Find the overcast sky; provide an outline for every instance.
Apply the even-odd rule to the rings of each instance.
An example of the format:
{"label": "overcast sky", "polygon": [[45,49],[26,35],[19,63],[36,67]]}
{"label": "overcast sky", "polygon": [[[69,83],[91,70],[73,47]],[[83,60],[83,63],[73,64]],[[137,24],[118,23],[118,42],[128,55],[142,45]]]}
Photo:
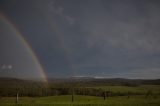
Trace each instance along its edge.
{"label": "overcast sky", "polygon": [[[16,28],[22,35],[31,47],[42,65],[48,77],[59,77],[84,76],[114,78],[140,78],[144,79],[160,78],[160,0],[0,0],[0,11]],[[14,37],[13,31],[6,27],[3,19],[1,17],[0,24],[0,67],[1,65],[0,76],[13,76],[22,77],[29,73],[33,75],[33,70],[37,70],[30,56],[26,51],[20,41],[17,42],[16,33]]]}

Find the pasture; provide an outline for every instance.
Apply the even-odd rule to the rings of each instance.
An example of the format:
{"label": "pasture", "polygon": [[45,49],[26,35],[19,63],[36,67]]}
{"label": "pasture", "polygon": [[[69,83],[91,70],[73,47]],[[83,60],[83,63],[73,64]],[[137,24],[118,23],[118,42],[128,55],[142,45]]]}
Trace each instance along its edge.
{"label": "pasture", "polygon": [[[133,94],[128,97],[127,95],[123,96],[112,96],[106,97],[105,101],[103,97],[104,96],[94,96],[80,95],[74,94],[74,100],[72,103],[72,95],[60,95],[54,96],[36,97],[19,97],[19,100],[17,104],[16,103],[16,97],[0,97],[0,106],[160,106],[160,86],[158,85],[144,85],[136,87],[118,86],[96,86],[91,88],[97,89],[101,89],[105,91],[108,90],[115,93],[126,94],[127,92],[131,92],[129,93]],[[147,93],[149,91],[151,92],[148,96]]]}
{"label": "pasture", "polygon": [[114,97],[110,97],[105,100],[104,101],[102,97],[88,96],[84,96],[76,95],[75,98],[74,102],[71,102],[71,95],[62,95],[60,96],[39,97],[33,97],[35,98],[29,97],[20,97],[19,102],[17,105],[15,102],[16,98],[14,97],[7,97],[1,98],[0,102],[0,106],[160,106],[160,98],[147,98],[147,99],[142,96],[135,96],[131,98],[127,98],[126,96]]}

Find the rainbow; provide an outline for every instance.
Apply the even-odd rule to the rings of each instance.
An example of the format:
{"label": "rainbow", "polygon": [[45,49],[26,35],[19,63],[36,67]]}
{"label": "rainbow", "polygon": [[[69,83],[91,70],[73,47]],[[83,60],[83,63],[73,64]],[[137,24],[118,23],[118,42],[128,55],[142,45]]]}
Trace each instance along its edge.
{"label": "rainbow", "polygon": [[53,34],[54,32],[56,36],[58,41],[59,41],[59,43],[62,48],[65,55],[65,58],[68,63],[69,68],[70,72],[70,77],[72,77],[76,75],[76,66],[73,61],[71,55],[71,51],[70,50],[65,43],[65,41],[63,35],[64,35],[62,30],[61,32],[59,28],[58,30],[55,20],[54,22],[54,17],[52,17],[52,15],[45,13],[47,14],[43,14],[46,16],[46,20],[49,26],[52,30]]}
{"label": "rainbow", "polygon": [[40,75],[41,79],[42,77],[43,82],[45,82],[45,84],[48,84],[48,81],[44,70],[39,60],[38,59],[38,58],[34,52],[32,48],[29,44],[25,39],[23,36],[13,23],[10,21],[9,20],[5,15],[0,12],[0,18],[13,32],[13,33],[17,34],[16,35],[20,40],[26,48],[29,53],[32,57],[31,57],[38,67],[41,77]]}

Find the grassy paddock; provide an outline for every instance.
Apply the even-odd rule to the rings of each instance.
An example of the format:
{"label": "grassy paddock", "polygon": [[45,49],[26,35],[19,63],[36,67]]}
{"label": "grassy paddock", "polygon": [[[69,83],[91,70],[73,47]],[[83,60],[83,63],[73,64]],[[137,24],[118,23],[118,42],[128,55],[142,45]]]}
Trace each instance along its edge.
{"label": "grassy paddock", "polygon": [[[118,86],[101,86],[91,87],[97,89],[101,89],[105,91],[111,91],[116,93],[120,92],[125,93],[129,92],[133,93],[137,93],[138,95],[130,95],[129,97],[127,96],[113,96],[105,99],[104,101],[103,97],[93,96],[88,96],[74,95],[74,102],[71,101],[71,95],[50,96],[44,97],[19,97],[19,101],[17,105],[15,102],[16,102],[16,97],[0,97],[0,106],[160,106],[160,86],[158,85],[144,85],[136,87]],[[150,89],[152,91],[152,95],[151,93],[146,99],[146,94]],[[143,94],[141,95],[138,94]]]}
{"label": "grassy paddock", "polygon": [[14,97],[2,97],[0,100],[0,106],[160,106],[160,100],[159,96],[158,98],[149,97],[151,98],[146,98],[143,96],[135,96],[131,98],[128,99],[126,96],[116,97],[110,97],[105,100],[104,101],[102,97],[88,96],[84,96],[76,95],[74,101],[75,102],[71,102],[71,95],[63,95],[61,96],[40,97],[36,97],[34,98],[28,97],[21,97],[19,98],[19,102],[20,103],[16,104],[15,103],[16,98]]}

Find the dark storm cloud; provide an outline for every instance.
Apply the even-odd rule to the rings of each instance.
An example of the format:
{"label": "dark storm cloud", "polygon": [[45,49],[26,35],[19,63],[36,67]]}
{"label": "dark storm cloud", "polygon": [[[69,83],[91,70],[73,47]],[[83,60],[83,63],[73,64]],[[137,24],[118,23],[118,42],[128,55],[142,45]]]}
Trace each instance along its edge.
{"label": "dark storm cloud", "polygon": [[[160,35],[160,2],[157,0],[120,0],[82,0],[78,1],[72,0],[67,1],[63,0],[54,0],[24,1],[16,0],[11,3],[8,1],[4,1],[1,4],[2,11],[12,20],[20,30],[29,43],[31,44],[35,52],[44,66],[49,77],[56,76],[70,76],[72,72],[76,75],[92,76],[103,77],[114,77],[137,78],[160,78]],[[74,66],[74,69],[70,68]]]}

